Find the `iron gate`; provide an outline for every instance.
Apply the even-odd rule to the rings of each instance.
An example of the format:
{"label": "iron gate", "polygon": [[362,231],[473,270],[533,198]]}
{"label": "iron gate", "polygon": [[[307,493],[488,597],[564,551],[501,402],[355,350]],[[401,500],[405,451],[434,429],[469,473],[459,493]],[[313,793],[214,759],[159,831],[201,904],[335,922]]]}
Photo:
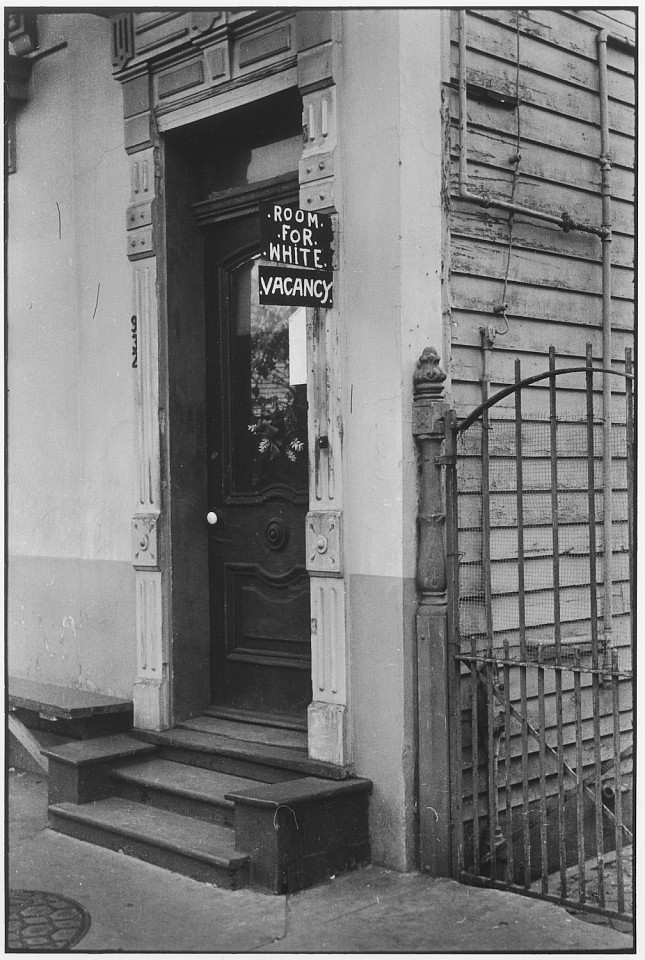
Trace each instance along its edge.
{"label": "iron gate", "polygon": [[[556,369],[553,347],[547,373],[523,379],[517,360],[514,385],[501,391],[460,422],[451,410],[445,420],[449,643],[450,749],[454,875],[464,881],[495,886],[618,917],[632,913],[632,655],[634,419],[631,354],[627,352],[625,374],[593,369],[589,345],[586,366]],[[606,422],[599,382],[612,375],[612,410]]]}

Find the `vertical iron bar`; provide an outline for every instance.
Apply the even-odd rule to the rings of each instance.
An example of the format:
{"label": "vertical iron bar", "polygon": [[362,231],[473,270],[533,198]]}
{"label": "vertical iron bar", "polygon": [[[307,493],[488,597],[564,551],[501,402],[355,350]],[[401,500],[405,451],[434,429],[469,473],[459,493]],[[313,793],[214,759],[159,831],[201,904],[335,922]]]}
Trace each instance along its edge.
{"label": "vertical iron bar", "polygon": [[505,639],[504,644],[504,705],[505,709],[504,722],[505,762],[505,790],[506,812],[506,838],[507,860],[507,883],[514,884],[513,830],[512,791],[511,729],[511,711],[510,666],[509,662],[510,656],[509,642]]}
{"label": "vertical iron bar", "polygon": [[464,868],[463,800],[462,733],[461,680],[461,663],[457,658],[460,643],[459,618],[459,546],[456,447],[457,427],[455,410],[450,410],[446,412],[445,427],[446,463],[446,508],[447,516],[446,529],[448,572],[448,645],[450,722],[451,728],[450,761],[452,786],[451,795],[451,819],[454,831],[452,849],[453,877],[460,880]]}
{"label": "vertical iron bar", "polygon": [[478,695],[478,681],[476,663],[476,640],[473,636],[471,640],[471,653],[473,658],[470,665],[471,732],[472,797],[473,809],[473,867],[475,875],[480,875],[479,811],[479,750]]}
{"label": "vertical iron bar", "polygon": [[597,598],[596,531],[595,465],[594,439],[593,384],[592,357],[592,343],[586,343],[586,368],[587,432],[587,478],[588,500],[589,538],[590,594],[590,618],[592,653],[592,669],[598,669],[598,607]]}
{"label": "vertical iron bar", "polygon": [[[601,176],[602,220],[605,230],[601,239],[602,253],[602,367],[611,371],[612,363],[612,188],[608,103],[607,32],[601,29],[596,36],[598,69],[601,143],[599,161]],[[612,375],[602,373],[602,439],[603,535],[603,667],[607,668],[613,628],[613,548],[612,525],[613,504],[612,495],[612,453],[611,444],[612,422]]]}
{"label": "vertical iron bar", "polygon": [[580,657],[579,651],[576,649],[574,664],[575,735],[576,745],[576,772],[577,776],[576,793],[578,860],[579,902],[584,903],[586,899],[585,854],[584,811],[585,795],[584,790],[582,704]]}
{"label": "vertical iron bar", "polygon": [[[634,498],[635,474],[634,425],[634,394],[633,381],[629,376],[626,380],[626,444],[627,466],[628,518],[629,579],[630,589],[630,619],[631,629],[630,634],[633,640],[635,620],[634,615],[635,592],[636,588],[635,579],[634,530]],[[626,348],[625,355],[625,372],[632,376],[634,371],[631,348]]]}
{"label": "vertical iron bar", "polygon": [[555,349],[552,345],[549,349],[549,407],[552,534],[553,606],[555,653],[555,679],[558,769],[557,773],[558,785],[558,814],[559,860],[561,895],[564,899],[567,893],[566,858],[564,761],[562,691],[562,661],[561,638],[559,528],[557,431],[557,402],[555,366]]}
{"label": "vertical iron bar", "polygon": [[520,382],[522,378],[520,359],[515,360],[515,445],[518,547],[518,600],[520,663],[520,696],[521,702],[522,798],[523,846],[524,868],[524,886],[529,889],[531,881],[530,852],[529,792],[528,779],[528,724],[527,713],[525,591],[524,572],[524,529],[522,439],[522,407]]}
{"label": "vertical iron bar", "polygon": [[498,829],[498,802],[496,776],[496,748],[494,727],[495,723],[495,704],[493,690],[493,664],[489,662],[486,666],[487,729],[487,748],[488,804],[489,846],[490,872],[491,879],[497,879],[497,848],[496,844]]}
{"label": "vertical iron bar", "polygon": [[617,911],[623,913],[625,908],[622,845],[623,847],[622,812],[622,786],[620,753],[621,753],[619,689],[618,662],[618,652],[614,648],[611,652],[613,723],[613,758],[615,775],[614,779],[615,801],[614,811],[615,821],[616,870],[617,884]]}
{"label": "vertical iron bar", "polygon": [[[587,395],[588,447],[587,453],[588,463],[589,530],[590,546],[590,600],[592,655],[592,695],[595,791],[595,840],[598,874],[598,889],[599,905],[604,907],[604,855],[602,806],[600,723],[600,683],[598,671],[599,662],[597,590],[596,555],[595,479],[594,463],[593,398],[592,346],[587,342],[586,355],[586,391]],[[603,510],[607,507],[603,499]],[[603,541],[603,552],[607,546]],[[607,453],[603,447],[603,456]]]}
{"label": "vertical iron bar", "polygon": [[[489,439],[490,424],[488,408],[482,414],[482,553],[486,626],[486,652],[489,659],[493,654],[493,622],[492,599],[491,554],[490,545],[491,532],[490,525],[490,462]],[[486,686],[486,706],[487,728],[486,746],[488,813],[488,842],[491,877],[496,878],[496,857],[497,797],[494,766],[494,711],[492,663],[487,662],[485,666]],[[489,400],[489,387],[490,377],[489,360],[492,343],[486,330],[482,328],[483,374],[481,385],[482,402]]]}
{"label": "vertical iron bar", "polygon": [[548,893],[548,874],[547,817],[546,768],[546,728],[545,705],[545,670],[542,662],[542,650],[539,650],[538,657],[537,675],[538,683],[539,731],[539,758],[540,780],[540,830],[541,852],[541,885],[542,893]]}
{"label": "vertical iron bar", "polygon": [[602,777],[600,727],[600,679],[598,671],[594,671],[592,677],[593,724],[594,738],[594,766],[595,788],[595,823],[598,878],[598,900],[600,908],[605,906],[604,869],[603,811],[602,790],[601,775]]}
{"label": "vertical iron bar", "polygon": [[551,480],[552,545],[553,587],[554,615],[554,634],[556,659],[559,663],[561,656],[560,582],[559,526],[558,485],[557,423],[557,407],[555,365],[555,349],[552,345],[549,349],[549,370],[551,374],[549,381],[550,458]]}
{"label": "vertical iron bar", "polygon": [[479,732],[478,701],[477,652],[477,640],[474,633],[471,637],[470,688],[471,723],[471,751],[472,785],[473,835],[473,869],[476,876],[480,874],[479,802]]}

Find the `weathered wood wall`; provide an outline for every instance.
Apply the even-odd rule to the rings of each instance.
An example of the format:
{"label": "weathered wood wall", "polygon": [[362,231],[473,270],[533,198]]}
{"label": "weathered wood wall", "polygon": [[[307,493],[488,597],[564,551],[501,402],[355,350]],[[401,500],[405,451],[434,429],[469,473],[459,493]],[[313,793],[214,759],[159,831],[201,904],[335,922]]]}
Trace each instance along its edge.
{"label": "weathered wood wall", "polygon": [[[468,171],[470,188],[510,199],[517,146],[518,112],[507,104],[516,94],[519,21],[520,174],[515,193],[516,202],[589,223],[601,224],[600,123],[596,37],[601,26],[628,39],[634,39],[634,15],[629,11],[600,11],[532,9],[480,9],[467,11],[467,82],[507,96],[505,107],[468,95]],[[561,229],[518,214],[512,227],[513,246],[508,269],[507,305],[508,333],[497,336],[492,353],[492,391],[500,384],[512,382],[514,357],[520,356],[524,377],[546,369],[548,346],[554,344],[559,365],[571,365],[571,359],[584,361],[586,341],[592,341],[595,362],[602,358],[601,295],[601,240],[593,235]],[[502,303],[510,233],[509,214],[458,200],[459,105],[458,98],[458,12],[451,13],[450,75],[445,77],[445,98],[448,105],[451,164],[448,255],[451,344],[450,366],[453,395],[460,413],[471,409],[479,402],[482,365],[479,328],[492,324],[502,332],[507,324],[494,309]],[[614,234],[612,245],[613,362],[621,370],[625,349],[633,339],[634,195],[634,56],[609,44],[607,52]]]}
{"label": "weathered wood wall", "polygon": [[[635,17],[630,10],[478,9],[467,12],[468,148],[468,188],[510,200],[520,124],[519,173],[514,198],[517,203],[601,225],[600,118],[596,37],[600,28],[634,41]],[[549,345],[555,346],[556,367],[584,365],[586,343],[591,340],[595,365],[602,362],[602,254],[600,237],[543,223],[530,217],[478,206],[459,199],[459,13],[451,11],[450,70],[445,79],[447,138],[450,148],[450,183],[446,188],[447,232],[445,251],[446,306],[449,322],[451,391],[458,415],[463,417],[482,401],[483,352],[480,329],[492,327],[497,331],[490,355],[490,394],[515,380],[515,358],[520,357],[523,377],[547,371]],[[634,213],[635,59],[627,50],[608,45],[609,134],[612,165],[612,367],[624,371],[625,348],[634,344]],[[558,438],[563,637],[589,644],[589,536],[585,426],[560,424]],[[524,487],[532,492],[525,500],[526,642],[553,638],[551,482],[548,427],[533,431],[529,421],[525,433]],[[518,570],[516,491],[511,430],[491,433],[491,582],[496,650],[506,641],[518,652]],[[459,540],[462,637],[486,632],[481,544],[481,428],[470,428],[459,447]],[[627,473],[624,432],[624,383],[615,377],[614,389],[614,627],[623,669],[629,668],[629,563],[627,553]],[[558,713],[563,717],[566,760],[575,767],[574,673],[564,673],[563,700],[557,703],[552,674],[545,689],[546,739],[554,746]],[[465,819],[472,816],[470,679],[462,673],[462,704]],[[583,777],[593,771],[593,710],[589,675],[582,675]],[[584,375],[559,379],[559,411],[585,412]],[[608,691],[601,696],[601,750],[603,759],[612,754],[612,706]],[[523,410],[530,418],[548,412],[548,383],[525,392]],[[620,725],[625,746],[631,742],[632,712],[631,680],[620,689]],[[521,802],[521,740],[514,720],[512,755],[513,804]],[[598,581],[602,581],[602,474],[600,458],[596,461]],[[530,799],[539,796],[538,743],[529,740]],[[527,705],[530,722],[539,725],[536,673],[531,669]],[[557,790],[556,763],[550,755],[547,764],[548,794]],[[511,700],[519,710],[518,668],[511,670]],[[486,770],[480,767],[481,815],[485,810]],[[477,93],[482,87],[506,99],[505,104]],[[506,318],[495,310],[502,304],[507,270]],[[595,416],[603,412],[598,377]],[[601,427],[594,426],[596,451],[601,450]],[[512,397],[505,401],[506,416],[513,418]],[[499,783],[505,778],[502,744]]]}

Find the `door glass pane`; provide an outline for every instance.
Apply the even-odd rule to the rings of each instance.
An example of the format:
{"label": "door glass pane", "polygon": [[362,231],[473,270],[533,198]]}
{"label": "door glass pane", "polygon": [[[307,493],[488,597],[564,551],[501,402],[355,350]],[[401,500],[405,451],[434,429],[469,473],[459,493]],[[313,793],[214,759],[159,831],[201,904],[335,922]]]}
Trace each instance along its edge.
{"label": "door glass pane", "polygon": [[[236,268],[231,275],[231,400],[233,489],[238,493],[256,493],[279,483],[300,491],[307,490],[307,413],[306,384],[292,382],[302,378],[302,339],[299,335],[302,319],[301,308],[259,305],[258,258],[252,258]],[[290,338],[292,349],[298,352],[291,361],[294,374],[290,376]]]}

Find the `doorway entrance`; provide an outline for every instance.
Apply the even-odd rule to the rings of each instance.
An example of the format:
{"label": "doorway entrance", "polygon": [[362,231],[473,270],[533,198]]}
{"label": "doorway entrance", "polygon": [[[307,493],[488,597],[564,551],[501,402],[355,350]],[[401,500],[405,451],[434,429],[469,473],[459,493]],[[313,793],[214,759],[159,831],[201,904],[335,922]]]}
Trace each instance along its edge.
{"label": "doorway entrance", "polygon": [[169,492],[171,503],[168,529],[172,552],[172,690],[174,722],[201,714],[213,705],[219,713],[244,713],[245,720],[304,727],[311,696],[310,612],[309,579],[305,567],[305,521],[308,505],[307,401],[304,312],[259,305],[257,281],[260,251],[259,208],[261,201],[297,202],[299,191],[297,168],[302,151],[302,101],[294,88],[173,131],[164,138],[167,325]]}

